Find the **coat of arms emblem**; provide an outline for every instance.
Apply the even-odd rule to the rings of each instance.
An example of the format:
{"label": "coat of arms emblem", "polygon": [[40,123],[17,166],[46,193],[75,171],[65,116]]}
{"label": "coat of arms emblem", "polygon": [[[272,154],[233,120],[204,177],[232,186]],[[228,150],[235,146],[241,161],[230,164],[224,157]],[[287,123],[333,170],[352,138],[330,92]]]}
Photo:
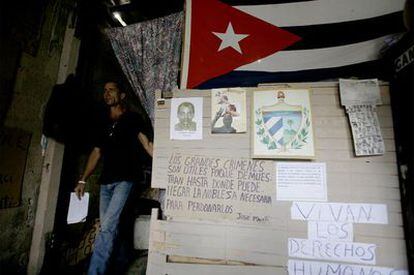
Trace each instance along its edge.
{"label": "coat of arms emblem", "polygon": [[255,124],[256,126],[256,133],[261,143],[265,145],[268,150],[275,150],[279,152],[287,152],[293,149],[300,149],[306,145],[310,140],[310,129],[311,125],[310,112],[306,106],[289,104],[285,100],[286,96],[284,91],[277,91],[277,101],[274,105],[260,107],[255,110],[256,118]]}

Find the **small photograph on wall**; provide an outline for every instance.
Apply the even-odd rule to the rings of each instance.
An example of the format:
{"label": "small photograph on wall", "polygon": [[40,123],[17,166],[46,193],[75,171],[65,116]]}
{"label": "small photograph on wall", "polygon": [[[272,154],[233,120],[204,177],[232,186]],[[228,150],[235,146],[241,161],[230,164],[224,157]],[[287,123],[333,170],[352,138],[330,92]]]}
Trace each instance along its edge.
{"label": "small photograph on wall", "polygon": [[242,133],[246,132],[246,90],[239,88],[234,88],[230,89],[212,89],[211,94],[211,133],[216,134],[221,134]]}
{"label": "small photograph on wall", "polygon": [[170,127],[170,139],[175,140],[197,140],[202,139],[202,127],[203,97],[190,97],[188,98],[175,98],[171,99]]}
{"label": "small photograph on wall", "polygon": [[310,91],[306,89],[276,89],[272,90],[261,90],[253,92],[252,101],[252,158],[283,159],[311,159],[315,158],[314,139],[310,101]]}

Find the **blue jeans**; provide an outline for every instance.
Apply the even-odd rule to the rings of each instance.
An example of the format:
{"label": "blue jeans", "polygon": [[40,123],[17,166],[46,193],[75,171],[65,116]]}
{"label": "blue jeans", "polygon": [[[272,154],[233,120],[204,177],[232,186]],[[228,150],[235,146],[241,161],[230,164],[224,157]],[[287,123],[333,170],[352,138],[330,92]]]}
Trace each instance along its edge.
{"label": "blue jeans", "polygon": [[118,230],[119,219],[125,204],[127,200],[133,185],[133,182],[124,181],[120,182],[115,182],[111,184],[101,185],[100,190],[100,218],[101,228],[94,242],[94,248],[88,271],[88,275],[101,275],[105,274],[113,248],[114,242],[116,238]]}

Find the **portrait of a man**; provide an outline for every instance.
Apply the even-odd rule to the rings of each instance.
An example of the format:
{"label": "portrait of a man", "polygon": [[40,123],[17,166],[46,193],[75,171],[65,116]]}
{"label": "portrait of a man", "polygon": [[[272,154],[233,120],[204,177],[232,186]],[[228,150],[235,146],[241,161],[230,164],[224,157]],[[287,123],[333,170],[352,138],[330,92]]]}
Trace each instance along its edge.
{"label": "portrait of a man", "polygon": [[170,121],[170,139],[175,140],[197,140],[202,139],[203,123],[202,119],[203,105],[203,97],[187,97],[185,98],[171,98]]}
{"label": "portrait of a man", "polygon": [[233,127],[232,126],[233,118],[231,114],[225,114],[223,117],[223,126],[219,127],[213,127],[212,129],[212,133],[236,133],[236,129]]}
{"label": "portrait of a man", "polygon": [[178,106],[177,111],[177,117],[179,121],[175,126],[175,130],[178,131],[196,131],[196,122],[192,120],[194,119],[195,109],[193,104],[189,102],[183,102]]}

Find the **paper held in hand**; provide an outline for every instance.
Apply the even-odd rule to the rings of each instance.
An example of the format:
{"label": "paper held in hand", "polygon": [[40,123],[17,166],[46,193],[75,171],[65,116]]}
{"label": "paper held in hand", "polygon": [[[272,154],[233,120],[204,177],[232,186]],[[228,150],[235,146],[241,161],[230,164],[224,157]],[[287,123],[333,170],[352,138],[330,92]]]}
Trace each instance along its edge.
{"label": "paper held in hand", "polygon": [[88,213],[89,193],[85,192],[83,197],[79,200],[75,192],[72,192],[70,196],[69,211],[68,209],[67,223],[70,224],[81,222],[85,222]]}

